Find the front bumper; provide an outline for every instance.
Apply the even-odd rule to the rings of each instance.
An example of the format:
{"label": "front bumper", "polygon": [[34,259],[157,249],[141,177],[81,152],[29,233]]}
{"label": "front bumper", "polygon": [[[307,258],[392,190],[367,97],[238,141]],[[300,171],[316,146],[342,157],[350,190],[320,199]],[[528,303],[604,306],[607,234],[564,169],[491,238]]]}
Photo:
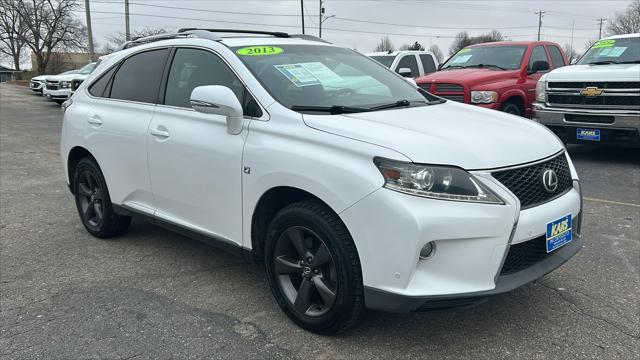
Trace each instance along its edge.
{"label": "front bumper", "polygon": [[[549,107],[541,103],[534,103],[534,120],[546,126],[551,130],[562,140],[566,143],[597,143],[620,144],[635,146],[640,146],[640,111],[628,110],[606,110],[563,108]],[[598,141],[577,139],[577,133],[578,129],[600,130],[600,138]],[[590,117],[607,120],[607,123],[589,122]]]}
{"label": "front bumper", "polygon": [[[397,312],[414,311],[435,300],[459,300],[463,303],[476,298],[508,291],[532,281],[556,268],[576,253],[581,246],[581,239],[574,233],[574,240],[540,262],[517,273],[501,276],[501,270],[510,247],[541,237],[546,233],[546,224],[570,214],[577,220],[581,211],[580,190],[573,188],[563,195],[539,206],[521,210],[519,200],[488,173],[473,173],[505,201],[506,205],[493,205],[430,199],[403,194],[383,188],[376,191],[341,213],[340,216],[350,231],[359,253],[365,289],[365,304],[374,309]],[[419,259],[420,249],[428,242],[435,243],[435,253],[427,259]]]}
{"label": "front bumper", "polygon": [[43,96],[51,100],[66,100],[70,97],[71,93],[71,92],[70,88],[65,88],[56,90],[52,90],[48,89],[45,87],[43,91]]}

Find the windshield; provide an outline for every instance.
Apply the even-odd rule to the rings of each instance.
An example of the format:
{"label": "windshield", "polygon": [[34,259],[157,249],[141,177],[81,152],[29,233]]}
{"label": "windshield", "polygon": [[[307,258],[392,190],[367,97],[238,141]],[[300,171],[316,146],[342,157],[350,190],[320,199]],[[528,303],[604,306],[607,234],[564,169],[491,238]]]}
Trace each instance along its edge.
{"label": "windshield", "polygon": [[395,55],[381,55],[379,56],[369,56],[373,59],[379,62],[385,66],[390,68],[393,62],[396,57]]}
{"label": "windshield", "polygon": [[77,73],[81,74],[86,75],[91,73],[95,67],[96,63],[91,63],[86,65],[77,71]]}
{"label": "windshield", "polygon": [[422,105],[432,101],[438,102],[438,98],[416,88],[394,73],[367,57],[349,49],[320,45],[279,45],[277,46],[260,46],[236,47],[232,49],[273,97],[281,104],[296,111],[302,112],[329,113],[329,108],[334,109],[330,113],[370,111],[393,107]]}
{"label": "windshield", "polygon": [[79,70],[77,69],[72,69],[74,70],[69,70],[61,73],[57,75],[71,74],[75,74],[79,72]]}
{"label": "windshield", "polygon": [[519,69],[522,61],[523,56],[527,48],[527,45],[500,45],[496,46],[489,46],[469,47],[461,49],[442,66],[442,69],[453,68],[478,67],[494,67],[499,69],[512,70]]}
{"label": "windshield", "polygon": [[629,37],[631,38],[607,39],[601,40],[592,45],[592,46],[580,59],[577,63],[581,65],[588,64],[628,63],[640,63],[640,38],[636,37]]}

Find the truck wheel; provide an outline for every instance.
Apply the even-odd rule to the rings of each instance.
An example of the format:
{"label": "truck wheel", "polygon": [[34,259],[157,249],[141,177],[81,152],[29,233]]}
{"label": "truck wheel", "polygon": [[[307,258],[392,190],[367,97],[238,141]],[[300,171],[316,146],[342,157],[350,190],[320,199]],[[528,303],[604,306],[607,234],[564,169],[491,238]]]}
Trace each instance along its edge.
{"label": "truck wheel", "polygon": [[317,201],[302,201],[287,206],[278,213],[270,224],[265,246],[265,264],[270,287],[278,304],[291,320],[303,328],[316,333],[331,334],[344,331],[357,322],[364,308],[364,300],[361,268],[358,254],[349,232],[334,212],[325,205]]}
{"label": "truck wheel", "polygon": [[131,217],[118,215],[114,212],[105,180],[101,171],[94,159],[87,157],[79,161],[75,169],[73,180],[73,187],[76,205],[79,215],[84,226],[89,233],[100,238],[109,238],[120,234],[127,230],[131,222]]}
{"label": "truck wheel", "polygon": [[501,110],[504,112],[515,115],[519,116],[523,116],[520,107],[516,104],[512,102],[508,102],[503,105]]}

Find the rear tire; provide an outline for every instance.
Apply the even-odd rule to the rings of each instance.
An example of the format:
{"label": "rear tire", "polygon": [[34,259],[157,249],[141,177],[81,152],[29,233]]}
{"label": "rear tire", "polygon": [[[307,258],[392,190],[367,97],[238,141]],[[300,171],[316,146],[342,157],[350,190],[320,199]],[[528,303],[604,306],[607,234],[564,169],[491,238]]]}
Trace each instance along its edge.
{"label": "rear tire", "polygon": [[99,167],[93,158],[89,157],[85,157],[79,161],[75,169],[73,179],[73,188],[77,210],[81,220],[86,230],[91,234],[100,238],[109,238],[121,234],[127,230],[131,222],[131,217],[119,215],[114,212],[105,180]]}
{"label": "rear tire", "polygon": [[348,231],[337,215],[325,205],[317,201],[307,200],[288,205],[277,214],[269,226],[265,247],[265,264],[270,287],[278,304],[291,320],[304,329],[326,335],[338,333],[346,330],[357,323],[364,309],[364,300],[361,267],[356,247]]}

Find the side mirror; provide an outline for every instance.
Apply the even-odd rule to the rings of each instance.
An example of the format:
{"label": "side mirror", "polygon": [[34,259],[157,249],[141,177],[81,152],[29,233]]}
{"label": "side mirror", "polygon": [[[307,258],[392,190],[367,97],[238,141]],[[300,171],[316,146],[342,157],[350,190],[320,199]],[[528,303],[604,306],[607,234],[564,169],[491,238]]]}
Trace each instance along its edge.
{"label": "side mirror", "polygon": [[216,85],[208,85],[194,88],[191,94],[190,101],[192,107],[195,111],[203,113],[221,115],[226,116],[227,132],[231,134],[238,134],[242,131],[243,123],[243,111],[242,106],[234,92],[228,87]]}
{"label": "side mirror", "polygon": [[411,77],[412,75],[411,69],[409,68],[401,68],[397,71],[401,76],[406,77]]}
{"label": "side mirror", "polygon": [[540,60],[541,61],[536,61],[533,63],[529,73],[531,74],[535,73],[549,70],[549,65],[548,61]]}

